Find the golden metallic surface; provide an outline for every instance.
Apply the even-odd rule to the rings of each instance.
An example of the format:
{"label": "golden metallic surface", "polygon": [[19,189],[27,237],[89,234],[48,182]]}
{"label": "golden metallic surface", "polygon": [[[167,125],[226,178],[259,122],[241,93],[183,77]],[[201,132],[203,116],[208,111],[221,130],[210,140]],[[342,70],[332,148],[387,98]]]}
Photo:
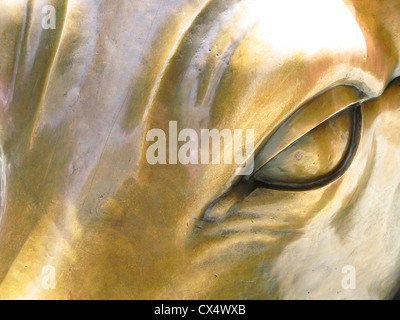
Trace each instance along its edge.
{"label": "golden metallic surface", "polygon": [[[391,299],[398,288],[400,269],[400,81],[395,79],[400,76],[400,1],[396,0],[167,0],[0,0],[0,206],[0,299]],[[145,139],[150,129],[159,128],[168,133],[170,121],[177,121],[178,129],[254,129],[256,171],[265,165],[286,166],[294,176],[286,181],[301,180],[293,159],[283,154],[303,139],[312,139],[306,151],[312,155],[310,163],[304,162],[301,170],[309,177],[332,173],[349,150],[347,135],[355,128],[344,119],[327,133],[312,130],[342,111],[352,113],[356,103],[361,103],[361,126],[344,171],[326,183],[298,189],[270,188],[251,177],[237,177],[238,164],[184,164],[151,165],[146,158],[146,150],[152,144]],[[43,29],[43,7],[47,5],[55,6],[57,19],[55,29]],[[343,269],[351,265],[356,272],[356,288],[350,289],[343,287]],[[55,284],[51,289],[43,285],[46,267],[55,268]]]}

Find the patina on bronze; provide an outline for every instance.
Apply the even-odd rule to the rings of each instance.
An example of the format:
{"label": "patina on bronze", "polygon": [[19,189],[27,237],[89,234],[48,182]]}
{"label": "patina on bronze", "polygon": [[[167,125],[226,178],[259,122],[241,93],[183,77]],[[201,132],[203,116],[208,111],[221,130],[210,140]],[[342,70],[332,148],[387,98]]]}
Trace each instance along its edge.
{"label": "patina on bronze", "polygon": [[[386,299],[394,296],[400,273],[400,83],[396,78],[400,76],[400,1],[306,0],[302,1],[230,0],[30,0],[0,0],[0,142],[1,146],[0,299]],[[255,129],[255,170],[250,176],[236,176],[239,164],[203,165],[151,165],[146,160],[147,132],[156,127],[168,132],[169,121],[177,121],[178,129]],[[43,6],[52,5],[56,11],[56,29],[43,29]],[[353,266],[357,276],[355,289],[343,288],[344,267]],[[43,268],[49,266],[55,269],[55,288],[43,287]]]}

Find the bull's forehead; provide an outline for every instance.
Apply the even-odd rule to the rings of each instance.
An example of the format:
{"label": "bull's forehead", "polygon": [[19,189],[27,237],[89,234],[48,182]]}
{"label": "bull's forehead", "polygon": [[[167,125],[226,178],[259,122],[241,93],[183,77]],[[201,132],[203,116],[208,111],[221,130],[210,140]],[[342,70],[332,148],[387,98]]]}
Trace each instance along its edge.
{"label": "bull's forehead", "polygon": [[[224,1],[184,2],[176,12],[166,5],[160,7],[156,6],[152,9],[157,13],[167,7],[170,11],[166,20],[155,21],[146,28],[146,48],[141,52],[145,60],[139,63],[134,72],[142,81],[138,83],[146,88],[140,92],[140,100],[136,95],[137,107],[150,109],[155,100],[161,101],[169,111],[169,118],[180,117],[182,127],[187,126],[194,128],[207,127],[228,128],[234,125],[254,128],[259,134],[256,140],[260,143],[276,125],[314,96],[337,85],[345,84],[354,86],[371,97],[379,95],[390,80],[397,76],[398,43],[395,24],[381,26],[390,10],[380,10],[379,5],[373,4],[359,10],[351,4],[346,5],[341,1],[328,1],[323,5],[315,1],[285,1],[277,3],[270,1],[255,1]],[[268,115],[268,120],[260,124],[261,115]],[[392,17],[398,13],[397,7],[392,9]],[[371,18],[371,11],[378,13]]]}
{"label": "bull's forehead", "polygon": [[[396,76],[398,44],[395,29],[381,28],[383,16],[377,15],[375,21],[364,15],[379,8],[368,7],[369,11],[357,12],[352,5],[346,5],[341,1],[328,1],[322,5],[316,1],[285,1],[277,3],[268,1],[223,1],[221,2],[207,2],[194,16],[177,40],[179,44],[174,49],[175,57],[167,62],[176,65],[173,76],[176,93],[174,103],[179,105],[179,112],[185,111],[192,119],[191,107],[202,107],[202,115],[198,110],[197,119],[191,121],[201,121],[204,125],[204,118],[214,126],[226,127],[233,123],[250,123],[262,132],[273,123],[280,120],[275,117],[270,117],[271,123],[266,123],[264,128],[255,123],[251,116],[278,113],[280,118],[284,118],[286,113],[291,113],[306,101],[319,93],[336,85],[345,84],[353,85],[370,96],[378,96],[390,80]],[[376,29],[383,29],[384,36],[377,34]],[[250,119],[240,118],[245,113]],[[165,37],[172,37],[171,32]]]}

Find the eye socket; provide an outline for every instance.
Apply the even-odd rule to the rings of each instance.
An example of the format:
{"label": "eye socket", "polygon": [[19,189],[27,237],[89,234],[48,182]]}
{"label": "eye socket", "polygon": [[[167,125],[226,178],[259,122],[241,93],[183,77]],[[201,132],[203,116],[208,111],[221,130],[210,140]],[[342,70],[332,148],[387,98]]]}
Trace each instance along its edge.
{"label": "eye socket", "polygon": [[342,111],[338,114],[330,118],[308,133],[300,138],[274,157],[253,174],[251,178],[256,182],[267,188],[275,189],[298,190],[310,189],[323,186],[339,178],[346,170],[350,164],[356,152],[359,143],[361,128],[361,108],[359,104],[348,108]]}
{"label": "eye socket", "polygon": [[231,189],[209,204],[202,219],[204,223],[219,221],[234,214],[238,204],[245,200],[254,190],[262,188],[292,191],[300,191],[318,188],[325,186],[339,178],[345,173],[355,156],[361,138],[362,120],[361,104],[356,104],[349,106],[306,133],[289,145],[271,157],[275,150],[280,148],[282,141],[287,141],[284,133],[294,129],[300,130],[305,129],[297,123],[291,122],[280,127],[264,146],[260,150],[255,158],[256,170],[252,175],[244,177],[231,187]]}

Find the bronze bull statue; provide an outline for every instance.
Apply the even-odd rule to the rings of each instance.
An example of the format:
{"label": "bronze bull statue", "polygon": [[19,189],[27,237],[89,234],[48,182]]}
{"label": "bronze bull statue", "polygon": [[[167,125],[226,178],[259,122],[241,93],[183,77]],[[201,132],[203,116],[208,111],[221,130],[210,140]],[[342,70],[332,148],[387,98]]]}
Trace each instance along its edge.
{"label": "bronze bull statue", "polygon": [[[395,79],[400,76],[400,1],[306,0],[302,1],[230,0],[0,0],[0,207],[0,299],[391,299],[398,288],[400,267],[400,82]],[[244,162],[203,161],[195,147],[204,143],[203,129],[213,131],[221,144],[210,151],[239,144],[244,160],[253,158],[251,170],[243,174]],[[235,130],[252,131],[252,149],[246,154],[250,139],[230,140],[222,132],[234,134]],[[155,128],[166,136],[148,135]],[[221,159],[232,154],[224,149]],[[45,278],[49,269],[54,279]],[[180,151],[169,149],[172,142]],[[148,161],[152,151],[156,161]]]}

